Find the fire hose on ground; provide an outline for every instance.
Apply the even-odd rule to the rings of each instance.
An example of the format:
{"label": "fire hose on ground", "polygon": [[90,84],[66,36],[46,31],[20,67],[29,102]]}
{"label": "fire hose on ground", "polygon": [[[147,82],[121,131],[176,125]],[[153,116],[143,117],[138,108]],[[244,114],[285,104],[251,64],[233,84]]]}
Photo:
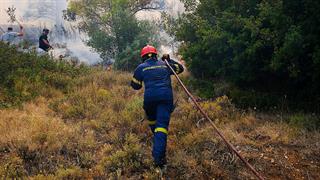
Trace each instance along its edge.
{"label": "fire hose on ground", "polygon": [[260,180],[264,180],[263,176],[257,171],[255,169],[236,149],[225,137],[215,124],[213,121],[207,114],[200,106],[198,102],[197,102],[195,98],[186,87],[177,74],[170,65],[167,60],[164,60],[167,65],[174,74],[179,83],[183,88],[187,95],[191,98],[195,105],[204,117],[208,120],[215,131],[221,138],[226,144],[240,159],[253,174]]}

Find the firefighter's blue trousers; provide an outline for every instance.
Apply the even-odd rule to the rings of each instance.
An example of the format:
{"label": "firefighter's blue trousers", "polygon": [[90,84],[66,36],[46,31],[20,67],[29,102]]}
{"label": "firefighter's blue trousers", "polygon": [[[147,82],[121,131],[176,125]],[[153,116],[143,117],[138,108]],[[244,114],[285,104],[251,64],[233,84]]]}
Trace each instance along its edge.
{"label": "firefighter's blue trousers", "polygon": [[155,164],[158,165],[163,165],[166,161],[166,151],[167,139],[170,116],[173,110],[173,101],[171,100],[162,101],[164,100],[160,101],[150,101],[144,102],[144,109],[148,118],[149,122],[149,125],[154,135],[153,140],[153,148],[152,155],[154,159]]}

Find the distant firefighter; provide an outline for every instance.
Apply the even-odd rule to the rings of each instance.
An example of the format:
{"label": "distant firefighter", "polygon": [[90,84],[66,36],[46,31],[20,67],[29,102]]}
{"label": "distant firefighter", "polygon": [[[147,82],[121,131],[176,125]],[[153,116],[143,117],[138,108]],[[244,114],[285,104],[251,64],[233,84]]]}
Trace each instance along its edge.
{"label": "distant firefighter", "polygon": [[1,36],[1,41],[5,42],[9,44],[13,44],[13,43],[17,37],[23,36],[24,35],[23,30],[23,26],[20,26],[20,32],[14,32],[12,27],[8,27],[7,32],[6,32],[2,35]]}
{"label": "distant firefighter", "polygon": [[54,49],[53,48],[50,44],[48,40],[48,36],[47,36],[49,33],[49,29],[45,29],[47,28],[43,29],[43,32],[39,39],[39,48],[43,50],[44,51],[48,52],[50,49]]}

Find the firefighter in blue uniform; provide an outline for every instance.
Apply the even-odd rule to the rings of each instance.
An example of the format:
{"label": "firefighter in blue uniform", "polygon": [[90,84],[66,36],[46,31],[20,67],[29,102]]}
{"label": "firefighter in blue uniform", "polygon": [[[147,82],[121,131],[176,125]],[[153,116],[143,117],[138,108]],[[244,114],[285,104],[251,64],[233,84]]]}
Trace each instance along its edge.
{"label": "firefighter in blue uniform", "polygon": [[[143,63],[138,66],[135,71],[131,82],[131,86],[136,90],[142,89],[142,81],[145,87],[144,98],[144,103],[143,107],[146,113],[149,123],[150,128],[154,135],[153,140],[153,148],[152,155],[154,159],[154,162],[157,167],[163,167],[166,163],[166,149],[168,129],[170,119],[170,115],[173,110],[173,95],[170,76],[174,74],[173,73],[163,60],[157,60],[157,50],[152,46],[148,45],[142,49],[141,54],[142,59]],[[169,56],[166,56],[169,63],[177,74],[183,73],[184,69],[182,65],[170,59]]]}

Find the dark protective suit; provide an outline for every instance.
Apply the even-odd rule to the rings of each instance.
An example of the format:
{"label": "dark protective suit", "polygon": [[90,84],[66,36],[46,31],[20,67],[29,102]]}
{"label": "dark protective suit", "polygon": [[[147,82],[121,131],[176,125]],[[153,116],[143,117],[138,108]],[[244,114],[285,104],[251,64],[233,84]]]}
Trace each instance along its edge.
{"label": "dark protective suit", "polygon": [[[165,163],[165,157],[167,140],[168,128],[170,119],[170,115],[173,110],[173,96],[170,76],[174,74],[167,66],[164,61],[154,58],[150,58],[143,63],[138,66],[134,73],[133,78],[131,82],[131,86],[136,90],[142,89],[142,81],[145,85],[144,102],[144,109],[148,118],[150,127],[154,135],[153,151],[152,154],[156,165],[160,166]],[[182,73],[184,70],[183,66],[172,60],[167,61],[177,74]]]}

